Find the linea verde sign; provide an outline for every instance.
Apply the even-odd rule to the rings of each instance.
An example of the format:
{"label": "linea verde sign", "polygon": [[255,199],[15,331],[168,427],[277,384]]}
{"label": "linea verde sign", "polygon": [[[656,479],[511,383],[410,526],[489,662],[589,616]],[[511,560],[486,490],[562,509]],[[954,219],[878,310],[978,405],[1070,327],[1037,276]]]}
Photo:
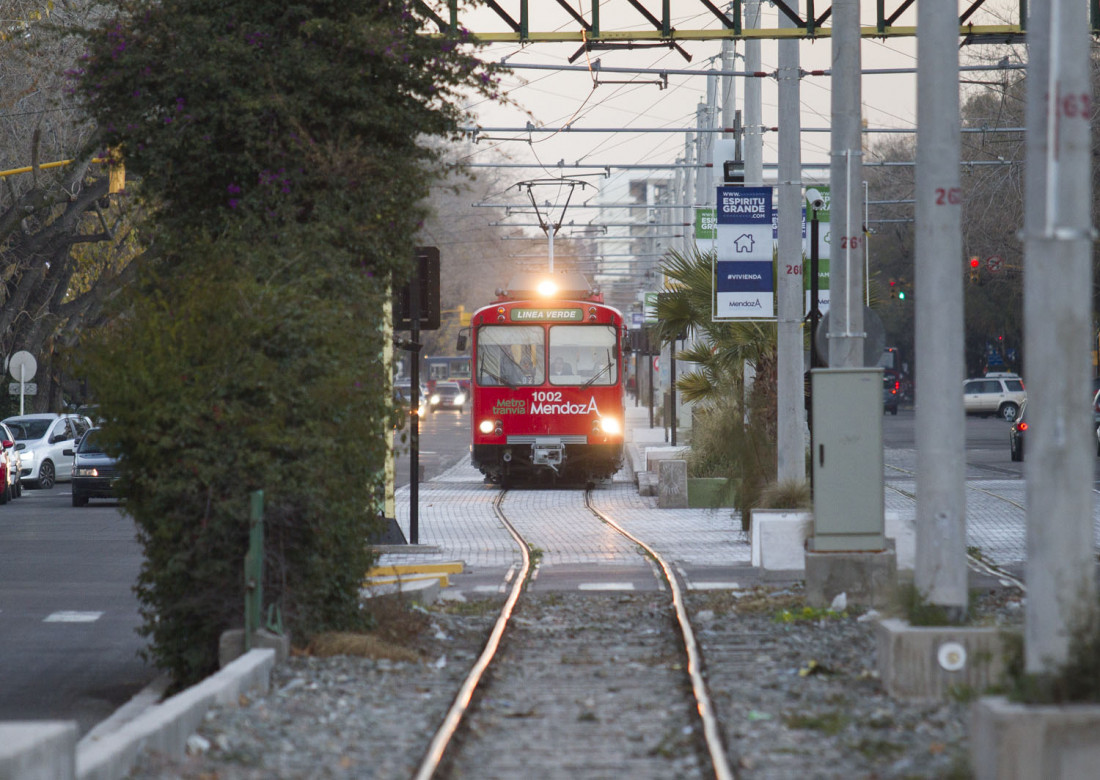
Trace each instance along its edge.
{"label": "linea verde sign", "polygon": [[532,321],[583,321],[583,310],[578,308],[516,308],[511,310],[511,321],[515,322]]}

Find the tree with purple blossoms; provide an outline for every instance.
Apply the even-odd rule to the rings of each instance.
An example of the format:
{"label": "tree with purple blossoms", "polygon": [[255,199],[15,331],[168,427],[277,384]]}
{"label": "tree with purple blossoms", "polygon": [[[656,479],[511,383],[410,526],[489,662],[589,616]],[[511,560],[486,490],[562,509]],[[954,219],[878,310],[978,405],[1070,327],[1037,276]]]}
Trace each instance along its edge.
{"label": "tree with purple blossoms", "polygon": [[88,33],[88,52],[81,64],[80,93],[99,126],[98,143],[119,150],[151,209],[145,228],[155,255],[120,302],[111,325],[85,339],[83,365],[108,423],[111,445],[120,455],[127,510],[137,522],[146,557],[137,587],[152,658],[184,685],[215,669],[220,632],[242,624],[249,493],[262,488],[265,502],[265,606],[277,608],[297,642],[323,630],[360,628],[368,618],[359,607],[359,585],[374,556],[365,541],[377,527],[383,458],[392,423],[381,359],[384,338],[379,315],[391,284],[406,276],[428,189],[442,169],[441,145],[427,141],[457,134],[462,94],[494,95],[496,80],[461,37],[429,37],[427,20],[409,4],[387,0],[116,0],[110,18]]}

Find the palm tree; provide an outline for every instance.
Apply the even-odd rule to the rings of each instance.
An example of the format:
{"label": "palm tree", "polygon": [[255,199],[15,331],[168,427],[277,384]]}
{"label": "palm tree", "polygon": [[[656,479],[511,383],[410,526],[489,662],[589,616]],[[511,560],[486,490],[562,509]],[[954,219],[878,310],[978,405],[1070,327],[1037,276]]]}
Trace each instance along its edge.
{"label": "palm tree", "polygon": [[[774,322],[713,321],[713,252],[702,252],[693,247],[686,255],[670,250],[661,265],[666,278],[666,293],[658,301],[655,335],[663,343],[675,342],[684,331],[695,335],[690,345],[676,353],[676,358],[696,366],[677,380],[677,389],[687,401],[696,402],[696,415],[689,466],[696,476],[725,476],[736,493],[736,505],[742,511],[743,524],[747,529],[748,513],[765,486],[774,480],[776,468],[776,330]],[[746,395],[745,368],[750,366],[755,377]]]}

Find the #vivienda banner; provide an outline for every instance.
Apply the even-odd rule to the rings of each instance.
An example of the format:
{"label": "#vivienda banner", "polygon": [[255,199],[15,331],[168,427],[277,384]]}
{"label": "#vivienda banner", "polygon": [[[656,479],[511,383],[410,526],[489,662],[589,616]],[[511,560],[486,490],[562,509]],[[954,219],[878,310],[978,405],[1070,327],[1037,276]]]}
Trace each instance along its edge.
{"label": "#vivienda banner", "polygon": [[775,293],[773,262],[773,195],[771,187],[718,187],[717,192],[715,286],[715,319],[775,319],[774,297]]}

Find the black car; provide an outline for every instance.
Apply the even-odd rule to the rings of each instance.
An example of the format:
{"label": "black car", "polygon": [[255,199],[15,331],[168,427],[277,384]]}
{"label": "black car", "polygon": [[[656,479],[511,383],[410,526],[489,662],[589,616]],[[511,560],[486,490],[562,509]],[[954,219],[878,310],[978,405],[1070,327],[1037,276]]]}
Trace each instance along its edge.
{"label": "black car", "polygon": [[1024,446],[1025,434],[1028,428],[1026,417],[1027,402],[1024,401],[1017,416],[1010,427],[1010,456],[1012,461],[1023,461],[1024,457]]}
{"label": "black car", "polygon": [[118,475],[117,460],[103,451],[100,445],[101,428],[96,427],[89,430],[82,436],[74,450],[70,449],[63,450],[65,454],[73,457],[71,484],[72,504],[75,508],[85,506],[90,498],[116,498],[114,489]]}
{"label": "black car", "polygon": [[884,413],[887,412],[897,416],[900,394],[900,383],[894,374],[888,373],[883,374],[883,393]]}

